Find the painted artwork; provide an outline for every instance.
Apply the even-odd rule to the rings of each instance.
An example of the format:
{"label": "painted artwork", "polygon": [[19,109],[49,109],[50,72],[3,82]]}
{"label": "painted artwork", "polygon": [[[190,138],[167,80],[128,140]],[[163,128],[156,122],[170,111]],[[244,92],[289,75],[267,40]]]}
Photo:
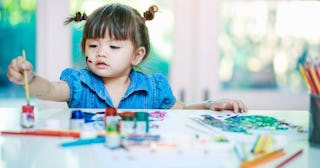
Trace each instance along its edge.
{"label": "painted artwork", "polygon": [[217,116],[213,116],[208,114],[204,114],[194,118],[192,118],[196,121],[206,125],[221,129],[223,131],[231,132],[235,132],[247,134],[250,134],[257,131],[284,131],[288,130],[303,133],[307,131],[301,126],[295,125],[278,119],[274,117],[261,115],[231,115]]}

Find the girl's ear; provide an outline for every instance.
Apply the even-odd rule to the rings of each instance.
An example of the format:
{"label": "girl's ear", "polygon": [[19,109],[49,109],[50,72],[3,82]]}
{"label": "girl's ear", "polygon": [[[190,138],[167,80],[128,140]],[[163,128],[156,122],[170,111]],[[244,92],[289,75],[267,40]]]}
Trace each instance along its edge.
{"label": "girl's ear", "polygon": [[136,51],[136,53],[133,59],[132,60],[132,65],[135,66],[139,64],[143,59],[145,55],[146,51],[145,53],[145,48],[143,47],[139,47]]}

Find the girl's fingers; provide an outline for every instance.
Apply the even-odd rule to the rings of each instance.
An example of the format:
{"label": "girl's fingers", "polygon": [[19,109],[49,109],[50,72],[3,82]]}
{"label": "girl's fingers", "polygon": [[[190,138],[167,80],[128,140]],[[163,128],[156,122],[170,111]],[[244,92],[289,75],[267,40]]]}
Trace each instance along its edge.
{"label": "girl's fingers", "polygon": [[228,102],[229,104],[229,106],[225,109],[229,110],[233,110],[234,113],[243,113],[247,111],[246,107],[242,101],[240,100],[232,100]]}
{"label": "girl's fingers", "polygon": [[33,68],[31,63],[27,61],[23,60],[24,59],[20,56],[18,57],[17,58],[13,60],[11,64],[13,68],[17,71],[22,72],[25,70],[30,71],[28,70],[32,70],[32,68]]}
{"label": "girl's fingers", "polygon": [[240,102],[239,106],[241,111],[241,113],[246,113],[247,112],[247,108],[242,101],[238,101]]}
{"label": "girl's fingers", "polygon": [[235,112],[244,113],[247,111],[246,107],[242,101],[241,100],[237,100],[235,105],[234,106],[234,110]]}
{"label": "girl's fingers", "polygon": [[11,65],[10,63],[9,68],[11,68],[11,70],[18,71],[19,71],[18,64],[17,63],[17,59],[13,59],[11,62]]}
{"label": "girl's fingers", "polygon": [[232,101],[234,102],[230,102],[230,103],[232,107],[230,107],[231,109],[229,110],[233,110],[234,113],[238,113],[239,112],[239,108],[238,103],[237,101]]}
{"label": "girl's fingers", "polygon": [[32,69],[32,65],[27,61],[25,59],[24,61],[22,57],[18,57],[17,60],[19,71],[23,71],[22,72],[25,70],[27,70],[27,71]]}
{"label": "girl's fingers", "polygon": [[18,72],[12,69],[12,67],[9,67],[8,74],[7,72],[8,79],[12,82],[19,84],[23,84],[23,79],[24,79],[21,73]]}
{"label": "girl's fingers", "polygon": [[33,69],[32,65],[28,62],[24,60],[22,60],[24,59],[20,56],[11,61],[10,65],[8,66],[8,70],[7,75],[10,81],[14,82],[15,83],[20,84],[20,85],[24,83],[24,78],[23,76],[24,70],[30,71],[27,73],[33,75],[32,69]]}
{"label": "girl's fingers", "polygon": [[215,107],[214,110],[217,111],[222,111],[224,109],[220,107]]}
{"label": "girl's fingers", "polygon": [[227,110],[231,110],[235,113],[243,113],[247,112],[247,108],[241,100],[222,99],[215,102],[214,102],[210,105],[210,109],[217,111]]}

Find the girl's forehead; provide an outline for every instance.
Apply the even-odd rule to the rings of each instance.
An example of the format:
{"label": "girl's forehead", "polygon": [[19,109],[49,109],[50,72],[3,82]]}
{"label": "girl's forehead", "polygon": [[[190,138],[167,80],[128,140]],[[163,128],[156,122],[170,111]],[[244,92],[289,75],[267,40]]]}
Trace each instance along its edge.
{"label": "girl's forehead", "polygon": [[105,32],[102,34],[101,32],[101,36],[95,36],[87,37],[87,40],[97,40],[112,41],[130,41],[129,37],[124,39],[120,38],[122,39],[116,38],[116,36],[112,33],[114,32],[109,32],[109,29],[105,29]]}
{"label": "girl's forehead", "polygon": [[86,38],[103,38],[113,40],[125,40],[130,39],[130,37],[128,33],[128,31],[123,32],[117,28],[113,27],[110,25],[101,25],[100,27],[96,26],[93,26],[91,29],[89,28]]}
{"label": "girl's forehead", "polygon": [[[110,40],[115,40],[113,33],[114,32],[111,32],[109,28],[105,28],[104,31],[102,28],[100,35],[102,36],[98,37],[95,38],[98,38]],[[105,32],[102,32],[103,31]]]}

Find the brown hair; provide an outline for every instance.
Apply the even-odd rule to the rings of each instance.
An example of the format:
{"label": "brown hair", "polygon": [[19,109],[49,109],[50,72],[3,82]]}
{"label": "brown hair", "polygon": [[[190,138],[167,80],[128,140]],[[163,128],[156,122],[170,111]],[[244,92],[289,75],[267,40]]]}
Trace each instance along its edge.
{"label": "brown hair", "polygon": [[131,40],[136,48],[141,47],[145,47],[146,53],[144,60],[149,55],[150,51],[150,42],[149,38],[148,29],[145,24],[145,20],[151,20],[154,18],[154,14],[158,11],[158,7],[156,5],[152,5],[145,13],[144,11],[143,18],[137,10],[129,6],[122,4],[115,3],[103,6],[97,9],[88,17],[84,13],[84,17],[79,11],[75,17],[66,18],[68,19],[64,22],[67,24],[73,21],[82,21],[83,17],[87,20],[84,27],[83,32],[81,44],[82,52],[85,53],[85,45],[86,39],[91,38],[104,38],[107,28],[110,38],[117,40]]}

